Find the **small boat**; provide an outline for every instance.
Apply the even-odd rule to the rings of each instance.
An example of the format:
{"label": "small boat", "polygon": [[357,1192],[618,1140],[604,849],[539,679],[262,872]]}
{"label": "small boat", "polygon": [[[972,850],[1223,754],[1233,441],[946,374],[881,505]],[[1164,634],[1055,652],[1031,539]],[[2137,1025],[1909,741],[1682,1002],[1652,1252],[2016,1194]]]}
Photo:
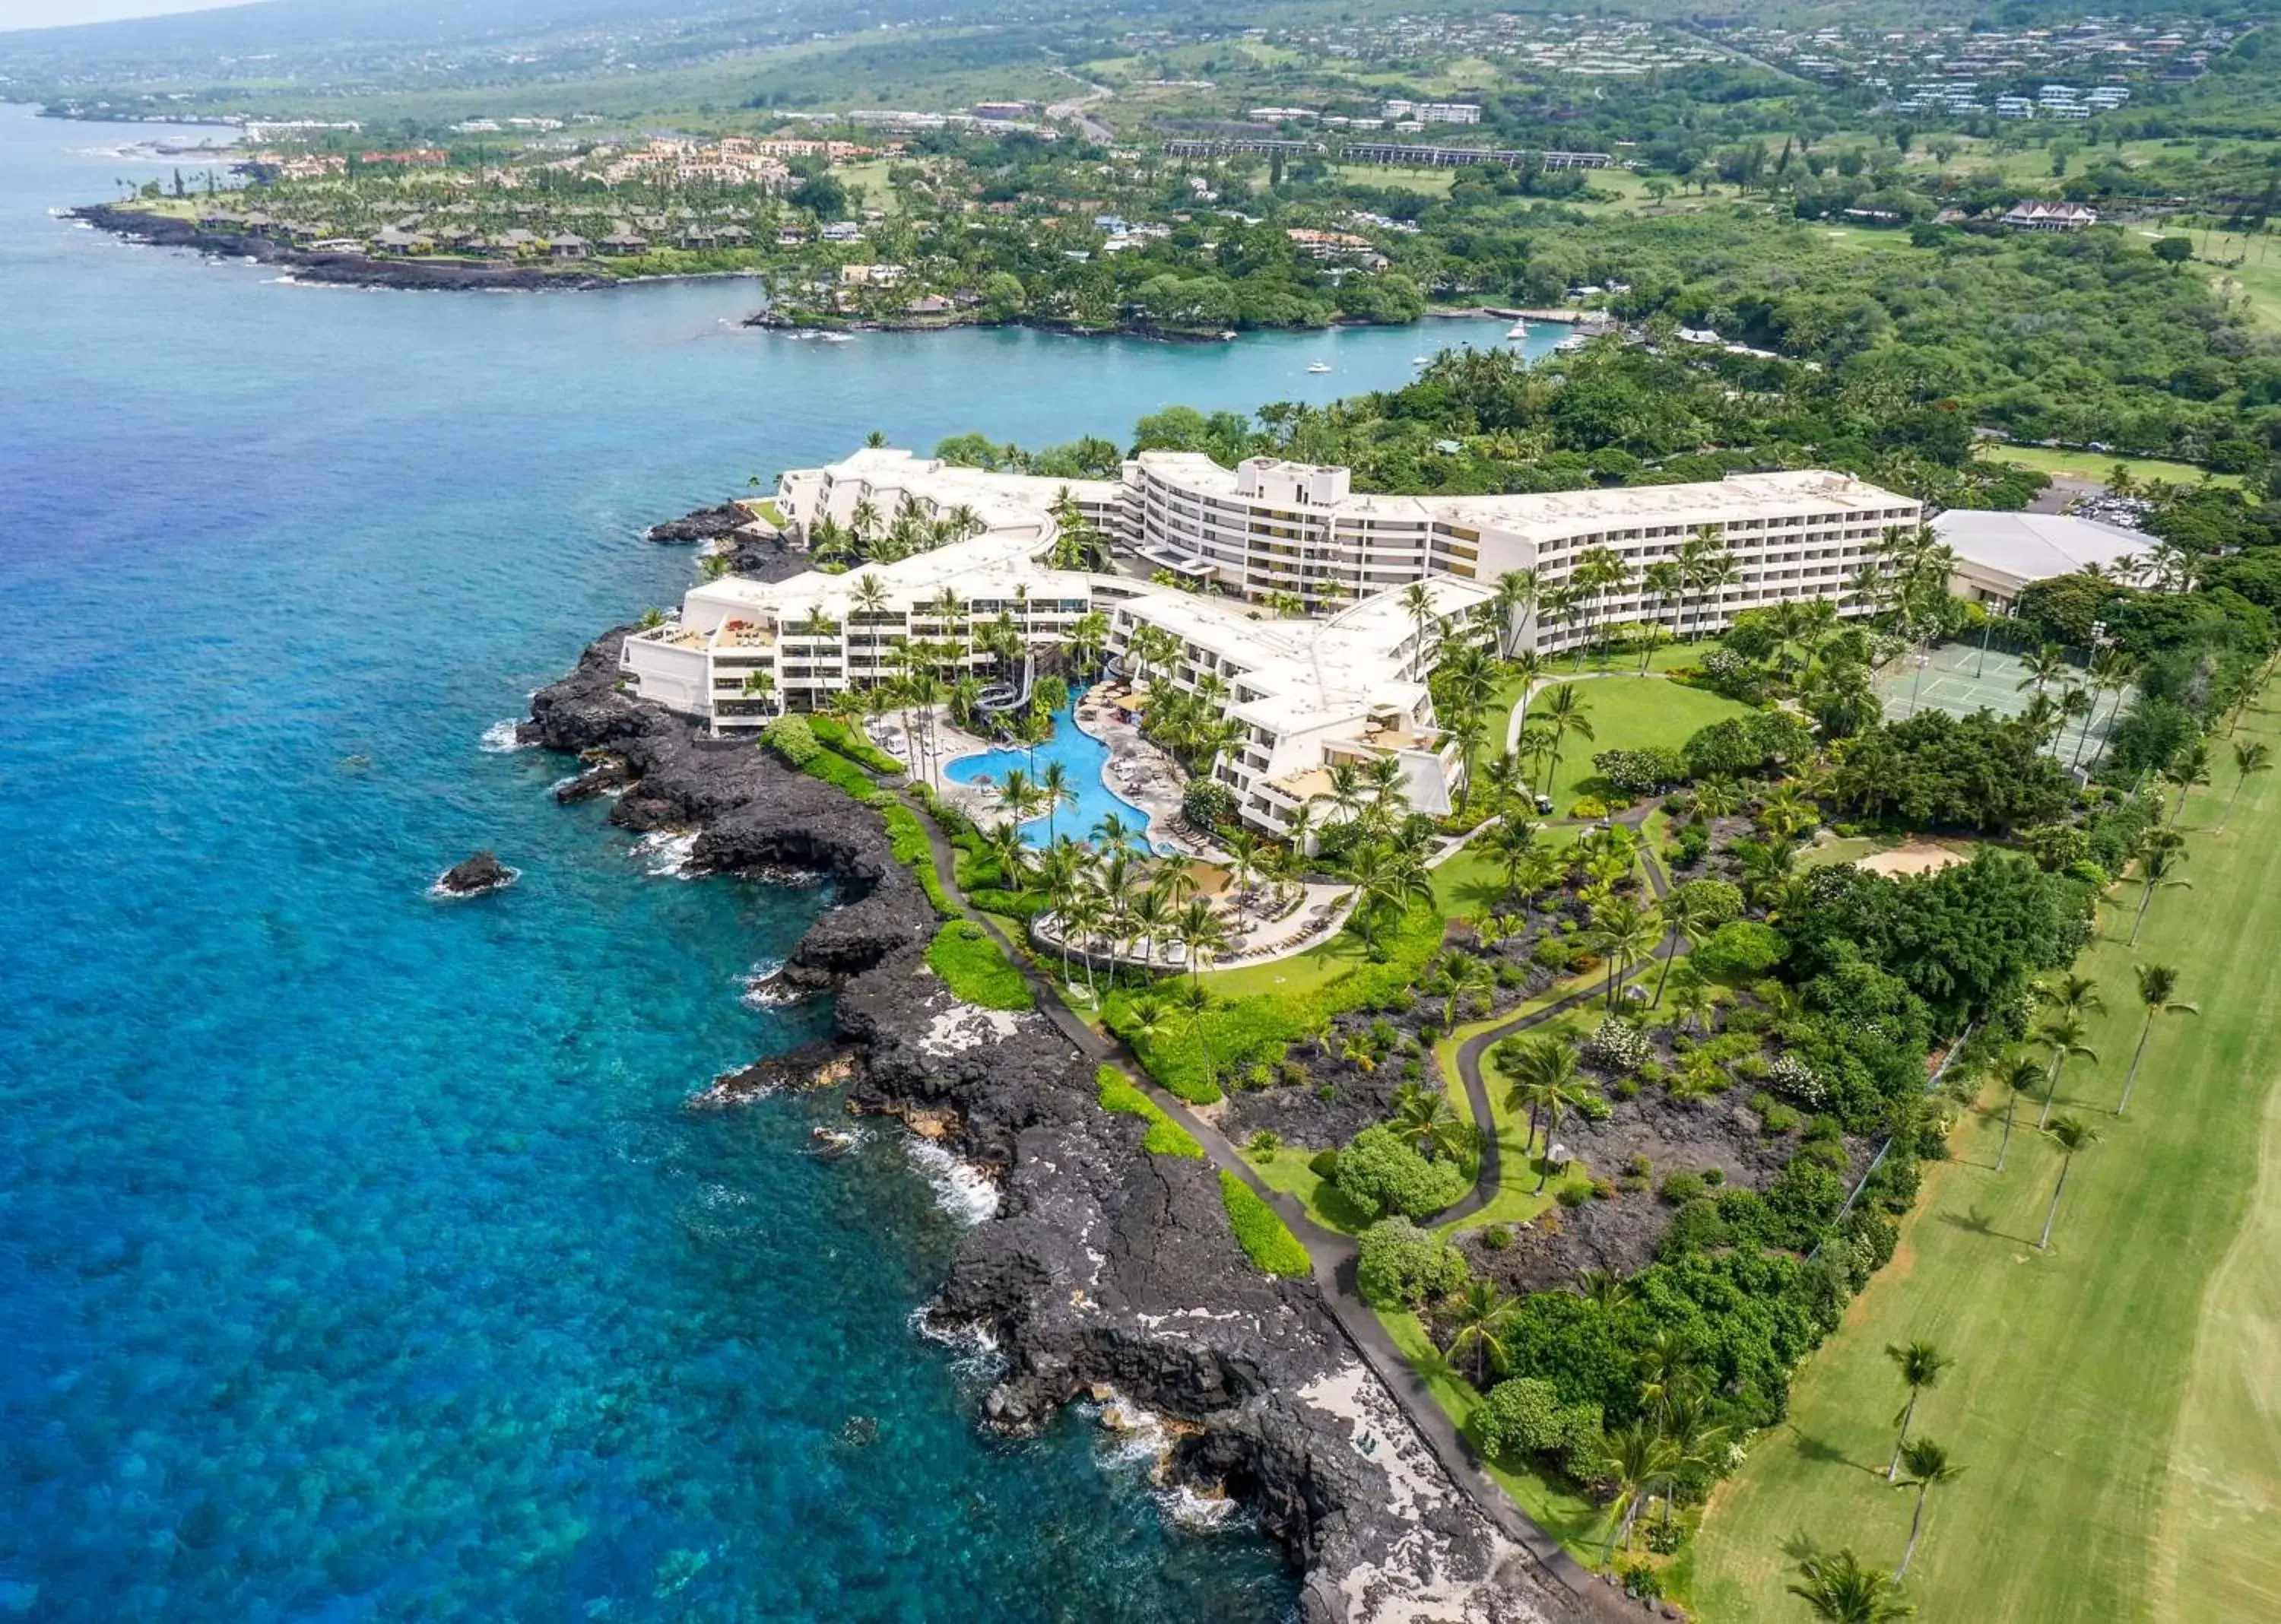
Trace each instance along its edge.
{"label": "small boat", "polygon": [[1318,360],[1311,364],[1306,370],[1311,374],[1328,374],[1333,370],[1328,364]]}
{"label": "small boat", "polygon": [[1527,337],[1528,331],[1525,318],[1515,321],[1505,336],[1508,340],[1519,340]]}
{"label": "small boat", "polygon": [[1571,352],[1582,349],[1590,343],[1590,336],[1581,334],[1573,334],[1559,340],[1554,346],[1556,352]]}
{"label": "small boat", "polygon": [[1429,358],[1423,356],[1411,358],[1411,365],[1414,367],[1423,367],[1430,365]]}
{"label": "small boat", "polygon": [[847,1154],[858,1142],[857,1135],[850,1132],[817,1125],[811,1133],[811,1146],[807,1154],[818,1159],[833,1160]]}

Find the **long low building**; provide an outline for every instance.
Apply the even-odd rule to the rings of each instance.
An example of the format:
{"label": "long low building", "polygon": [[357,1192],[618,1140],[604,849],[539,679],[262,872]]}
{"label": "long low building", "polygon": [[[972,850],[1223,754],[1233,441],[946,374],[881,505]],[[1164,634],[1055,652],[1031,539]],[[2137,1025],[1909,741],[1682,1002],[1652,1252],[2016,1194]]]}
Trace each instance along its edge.
{"label": "long low building", "polygon": [[2072,515],[1957,509],[1942,513],[1932,528],[1955,556],[1949,584],[1954,596],[2007,611],[2027,587],[2045,580],[2094,569],[2115,579],[2129,579],[2138,572],[2157,539],[2146,533]]}

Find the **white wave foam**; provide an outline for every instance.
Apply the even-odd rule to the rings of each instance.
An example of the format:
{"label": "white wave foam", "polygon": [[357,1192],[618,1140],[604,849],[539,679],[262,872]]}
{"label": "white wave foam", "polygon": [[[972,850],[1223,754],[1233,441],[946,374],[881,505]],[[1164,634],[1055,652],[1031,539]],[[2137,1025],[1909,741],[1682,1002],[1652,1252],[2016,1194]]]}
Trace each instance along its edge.
{"label": "white wave foam", "polygon": [[1095,1405],[1083,1406],[1109,1436],[1100,1452],[1104,1466],[1136,1465],[1147,1468],[1154,1478],[1168,1452],[1171,1442],[1160,1417],[1112,1391],[1110,1397]]}
{"label": "white wave foam", "polygon": [[780,976],[786,962],[781,957],[755,964],[745,976],[739,1001],[748,1008],[761,1009],[784,1007],[798,1001],[803,995],[800,990],[784,982]]}
{"label": "white wave foam", "polygon": [[994,1381],[1009,1364],[997,1341],[987,1326],[980,1322],[943,1325],[933,1322],[926,1307],[922,1305],[907,1317],[907,1323],[919,1336],[952,1350],[951,1369],[961,1377],[982,1382]]}
{"label": "white wave foam", "polygon": [[483,731],[478,746],[488,754],[510,754],[536,746],[517,738],[519,723],[512,718],[492,723]]}
{"label": "white wave foam", "polygon": [[632,849],[632,855],[644,861],[646,872],[655,877],[689,879],[695,877],[689,866],[698,837],[694,831],[658,831],[643,836]]}
{"label": "white wave foam", "polygon": [[1238,1514],[1237,1504],[1223,1493],[1201,1492],[1185,1484],[1156,1490],[1152,1496],[1164,1515],[1179,1527],[1192,1532],[1210,1532],[1225,1527]]}
{"label": "white wave foam", "polygon": [[971,1226],[996,1217],[1001,1195],[996,1186],[979,1166],[961,1160],[933,1141],[914,1136],[907,1141],[908,1155],[934,1191],[938,1203],[947,1214]]}

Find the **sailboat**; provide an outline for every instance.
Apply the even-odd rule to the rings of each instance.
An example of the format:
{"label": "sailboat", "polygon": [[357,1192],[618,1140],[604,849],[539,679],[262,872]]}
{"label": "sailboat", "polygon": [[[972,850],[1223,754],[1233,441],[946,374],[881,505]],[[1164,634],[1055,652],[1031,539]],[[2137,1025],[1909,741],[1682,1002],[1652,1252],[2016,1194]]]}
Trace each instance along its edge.
{"label": "sailboat", "polygon": [[1525,318],[1516,321],[1504,336],[1509,340],[1520,340],[1526,338],[1528,334]]}

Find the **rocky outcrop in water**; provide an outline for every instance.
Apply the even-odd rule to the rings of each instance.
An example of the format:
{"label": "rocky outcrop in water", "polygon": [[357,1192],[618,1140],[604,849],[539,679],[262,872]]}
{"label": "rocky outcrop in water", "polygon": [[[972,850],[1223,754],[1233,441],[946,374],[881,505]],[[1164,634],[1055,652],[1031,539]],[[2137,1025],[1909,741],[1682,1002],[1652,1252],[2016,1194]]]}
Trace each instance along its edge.
{"label": "rocky outcrop in water", "polygon": [[505,888],[515,880],[518,871],[502,863],[492,852],[482,849],[445,871],[435,884],[437,894],[457,898],[475,897]]}
{"label": "rocky outcrop in water", "polygon": [[[984,1010],[959,1002],[924,963],[936,916],[909,870],[894,860],[878,815],[747,745],[703,743],[684,723],[617,691],[618,629],[587,650],[573,674],[535,697],[528,737],[627,785],[610,817],[630,830],[695,829],[693,866],[727,873],[806,866],[832,877],[840,905],[816,920],[785,966],[786,979],[837,985],[837,1042],[855,1060],[854,1102],[935,1132],[994,1179],[998,1210],[963,1243],[931,1317],[941,1326],[984,1326],[1006,1358],[984,1408],[988,1425],[1016,1433],[1040,1427],[1063,1404],[1110,1388],[1168,1420],[1166,1473],[1182,1484],[1226,1491],[1250,1507],[1304,1574],[1308,1618],[1371,1624],[1432,1620],[1504,1624],[1569,1618],[1571,1604],[1452,1482],[1343,1336],[1312,1280],[1272,1280],[1254,1271],[1233,1238],[1214,1173],[1205,1164],[1145,1154],[1140,1122],[1100,1110],[1090,1062],[1041,1014]],[[730,1079],[718,1104],[765,1092],[839,1056],[813,1051]]]}

